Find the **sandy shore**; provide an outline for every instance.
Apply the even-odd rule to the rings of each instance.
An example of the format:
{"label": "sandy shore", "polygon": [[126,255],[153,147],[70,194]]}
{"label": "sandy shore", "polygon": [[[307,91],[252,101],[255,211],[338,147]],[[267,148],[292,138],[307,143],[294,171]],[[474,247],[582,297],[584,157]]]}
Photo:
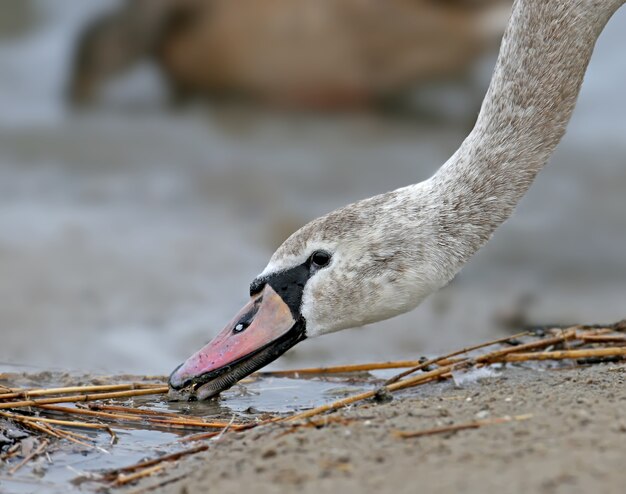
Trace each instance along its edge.
{"label": "sandy shore", "polygon": [[[189,494],[200,492],[239,493],[243,492],[266,493],[284,492],[435,493],[530,493],[623,493],[626,482],[626,365],[605,364],[592,367],[564,370],[509,369],[499,375],[458,387],[449,382],[428,386],[385,404],[368,403],[339,412],[342,417],[356,419],[348,425],[330,425],[322,429],[307,428],[288,433],[276,426],[240,434],[227,434],[207,452],[186,459],[163,475],[145,480],[139,488],[172,480],[154,492]],[[521,414],[533,414],[529,420],[486,426],[476,429],[419,438],[402,439],[393,434],[396,430],[412,431],[482,419]]]}

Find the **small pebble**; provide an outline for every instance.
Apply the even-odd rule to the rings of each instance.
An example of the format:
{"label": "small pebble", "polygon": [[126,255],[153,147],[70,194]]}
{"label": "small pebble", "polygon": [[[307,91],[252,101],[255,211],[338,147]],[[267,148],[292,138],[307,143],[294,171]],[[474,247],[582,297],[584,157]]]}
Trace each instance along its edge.
{"label": "small pebble", "polygon": [[275,449],[269,449],[265,451],[264,451],[261,456],[263,459],[267,459],[272,458],[277,456],[277,453]]}

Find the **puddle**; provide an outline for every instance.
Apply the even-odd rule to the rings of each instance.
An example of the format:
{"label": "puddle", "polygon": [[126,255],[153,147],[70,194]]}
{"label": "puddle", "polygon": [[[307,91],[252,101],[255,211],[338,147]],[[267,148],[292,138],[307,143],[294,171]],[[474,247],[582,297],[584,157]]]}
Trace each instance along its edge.
{"label": "puddle", "polygon": [[[116,425],[112,428],[118,436],[118,441],[112,445],[110,435],[103,431],[78,431],[94,440],[96,448],[89,448],[64,441],[57,442],[50,450],[49,459],[44,454],[31,462],[12,476],[7,473],[8,466],[0,463],[0,493],[5,494],[23,494],[35,492],[58,493],[64,494],[94,492],[103,487],[103,483],[87,481],[79,483],[73,482],[79,477],[133,464],[145,458],[173,452],[186,447],[177,441],[183,437],[207,430],[188,430],[156,429],[152,426],[137,424],[130,427]],[[240,384],[225,392],[218,401],[200,402],[168,402],[164,396],[143,398],[137,397],[127,400],[116,400],[115,404],[130,405],[157,412],[179,413],[183,416],[226,421],[234,416],[236,420],[248,421],[265,413],[285,414],[307,409],[374,387],[384,375],[377,373],[376,377],[342,377],[338,376],[297,379],[286,377],[259,377],[246,384]],[[24,373],[22,368],[0,366],[0,373],[12,373],[10,381],[0,380],[3,385],[26,387],[53,387],[93,382],[94,376],[45,372],[33,374]],[[142,380],[136,376],[121,376],[114,379],[123,382],[134,382]],[[10,465],[14,465],[20,460],[15,458]],[[105,381],[112,382],[108,376]]]}

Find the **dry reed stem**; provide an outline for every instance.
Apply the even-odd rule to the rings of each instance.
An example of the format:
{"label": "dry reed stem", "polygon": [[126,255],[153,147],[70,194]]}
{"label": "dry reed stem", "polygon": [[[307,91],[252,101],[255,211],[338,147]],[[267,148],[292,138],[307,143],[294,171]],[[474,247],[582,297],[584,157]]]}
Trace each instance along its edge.
{"label": "dry reed stem", "polygon": [[154,474],[162,470],[167,466],[165,463],[161,463],[129,475],[120,475],[113,483],[113,485],[119,487]]}
{"label": "dry reed stem", "polygon": [[608,348],[578,349],[574,350],[551,351],[514,354],[504,356],[500,359],[496,358],[492,362],[517,362],[535,360],[553,360],[576,359],[626,356],[626,347],[610,347]]}
{"label": "dry reed stem", "polygon": [[363,364],[353,364],[327,367],[307,368],[287,370],[258,372],[257,375],[264,377],[276,377],[298,375],[311,375],[334,374],[357,372],[364,372],[376,370],[407,368],[412,368],[399,376],[395,376],[396,380],[429,366],[458,355],[496,344],[502,343],[528,335],[528,331],[462,349],[440,357],[425,361],[421,360],[378,362]]}
{"label": "dry reed stem", "polygon": [[[52,436],[57,438],[62,439],[65,434],[69,434],[72,438],[74,436],[68,432],[70,431],[64,431],[61,429],[48,424],[42,423],[33,422],[27,423],[25,421],[24,425],[27,427],[32,427],[44,431]],[[86,439],[89,440],[89,438]]]}
{"label": "dry reed stem", "polygon": [[520,421],[527,420],[533,417],[532,413],[522,415],[501,417],[490,419],[473,421],[461,424],[456,424],[432,428],[413,432],[395,431],[394,434],[401,438],[411,438],[427,436],[443,433],[456,432],[456,431],[479,428],[484,426],[505,423],[515,421]]}
{"label": "dry reed stem", "polygon": [[326,367],[306,368],[288,370],[270,371],[266,371],[255,373],[262,377],[273,377],[294,376],[311,375],[336,374],[358,372],[365,372],[375,370],[395,369],[413,367],[422,363],[418,360],[411,360],[407,361],[402,361],[380,362],[361,364],[352,364]]}
{"label": "dry reed stem", "polygon": [[[284,417],[275,417],[259,422],[252,422],[245,424],[240,425],[238,428],[234,429],[237,432],[241,432],[255,428],[259,426],[282,422],[287,418]],[[178,442],[191,442],[214,438],[219,436],[225,432],[224,430],[220,431],[201,433],[190,435],[179,439]]]}
{"label": "dry reed stem", "polygon": [[100,412],[78,408],[72,408],[53,405],[39,405],[38,408],[51,411],[73,415],[78,415],[94,417],[112,420],[143,421],[143,418],[131,415]]}
{"label": "dry reed stem", "polygon": [[166,394],[169,388],[166,386],[155,387],[155,388],[124,391],[116,392],[75,395],[53,398],[47,398],[36,400],[30,400],[11,402],[0,403],[0,409],[5,409],[63,403],[74,403],[108,399],[153,395],[162,394]]}
{"label": "dry reed stem", "polygon": [[595,335],[597,334],[590,335],[578,334],[577,338],[587,343],[607,343],[622,342],[626,342],[626,335],[622,334],[612,335],[608,334],[604,335]]}
{"label": "dry reed stem", "polygon": [[165,455],[149,460],[144,461],[131,465],[111,470],[104,473],[103,478],[110,481],[115,482],[120,476],[133,473],[134,472],[141,471],[159,464],[175,461],[183,457],[198,453],[208,449],[210,445],[205,444]]}
{"label": "dry reed stem", "polygon": [[44,418],[45,417],[37,417],[15,414],[4,412],[0,412],[0,415],[15,421],[22,422],[32,422],[49,424],[60,425],[68,427],[91,429],[100,429],[105,430],[109,429],[109,426],[102,424],[91,423]]}
{"label": "dry reed stem", "polygon": [[73,437],[87,441],[91,441],[94,439],[90,437],[83,434],[78,433],[74,431],[64,430],[60,429],[56,429],[61,431],[65,434],[71,435]]}
{"label": "dry reed stem", "polygon": [[[81,439],[74,437],[74,435],[68,431],[65,431],[60,429],[56,429],[57,433],[60,434],[61,438],[82,446],[92,449],[99,449],[96,445],[89,443]],[[88,437],[87,440],[91,440]]]}
{"label": "dry reed stem", "polygon": [[532,350],[545,348],[574,339],[576,336],[576,331],[573,329],[567,329],[562,331],[560,335],[544,339],[515,346],[515,347],[498,350],[479,356],[473,359],[475,363],[488,363],[504,356],[514,353],[521,353],[527,350]]}
{"label": "dry reed stem", "polygon": [[626,331],[626,319],[610,324],[584,325],[580,325],[578,329],[587,330],[599,330],[608,329],[615,332],[622,332]]}
{"label": "dry reed stem", "polygon": [[220,431],[213,431],[215,432],[210,432],[194,434],[193,435],[185,436],[177,441],[184,443],[185,442],[192,442],[209,439],[216,437],[220,434]]}
{"label": "dry reed stem", "polygon": [[118,405],[107,405],[95,403],[91,403],[87,405],[91,410],[104,411],[108,411],[119,412],[125,414],[157,416],[164,417],[179,418],[181,417],[180,413],[165,412],[135,408]]}
{"label": "dry reed stem", "polygon": [[134,383],[129,384],[107,385],[74,386],[70,387],[25,389],[6,388],[8,392],[0,394],[0,400],[19,398],[28,398],[38,396],[46,396],[76,393],[107,392],[146,389],[153,389],[163,387],[158,384]]}
{"label": "dry reed stem", "polygon": [[35,422],[24,422],[23,425],[29,429],[49,435],[59,440],[61,437],[56,430],[44,424],[39,424]]}
{"label": "dry reed stem", "polygon": [[391,392],[423,384],[429,381],[440,378],[459,368],[469,365],[471,363],[489,363],[510,354],[525,350],[545,348],[554,345],[570,340],[576,336],[576,331],[572,329],[568,329],[561,332],[559,336],[549,338],[491,352],[472,359],[466,359],[454,364],[446,365],[420,375],[384,385],[380,390],[374,390],[361,393],[288,417],[284,420],[289,422],[298,420],[307,419],[325,412],[332,411],[345,407],[351,404],[371,398],[381,391]]}
{"label": "dry reed stem", "polygon": [[173,420],[175,419],[145,419],[150,423],[161,425],[167,425],[187,427],[210,428],[221,428],[227,427],[233,430],[240,430],[241,428],[245,428],[245,424],[240,424],[220,422],[211,422],[197,421],[185,419]]}
{"label": "dry reed stem", "polygon": [[[38,408],[64,413],[95,417],[114,422],[119,421],[130,421],[148,423],[163,426],[177,426],[193,428],[223,428],[229,424],[226,422],[208,422],[197,418],[189,419],[178,416],[178,418],[158,418],[158,413],[150,414],[146,416],[103,412],[73,408],[59,407],[52,405],[42,405]],[[232,428],[236,430],[244,424],[232,424]]]}
{"label": "dry reed stem", "polygon": [[392,384],[409,375],[435,364],[442,364],[442,361],[447,361],[442,365],[448,365],[455,362],[450,361],[453,357],[490,346],[497,344],[504,343],[530,334],[527,331],[504,338],[497,339],[484,343],[475,345],[452,352],[446,355],[421,362],[416,366],[395,376],[388,380],[385,384],[388,385]]}
{"label": "dry reed stem", "polygon": [[102,424],[90,424],[82,422],[72,421],[63,421],[48,419],[41,417],[35,417],[27,416],[5,412],[0,412],[0,415],[22,424],[26,427],[51,435],[57,438],[67,438],[70,436],[84,440],[91,440],[89,437],[73,432],[62,430],[54,427],[49,424],[54,424],[69,427],[83,428],[105,430],[111,437],[112,444],[118,439],[115,433],[109,426]]}
{"label": "dry reed stem", "polygon": [[[200,420],[205,424],[210,424],[202,419],[194,418],[196,419],[187,419],[183,417],[178,413],[164,412],[114,405],[103,405],[94,403],[89,405],[89,408],[93,410],[108,410],[130,415],[132,414],[147,417],[144,419],[140,419],[150,421],[151,417],[160,420],[164,418],[170,418],[177,421]],[[209,422],[216,427],[224,427],[229,424],[226,422]],[[242,427],[248,428],[249,424],[233,424],[230,426],[234,429],[238,429]]]}
{"label": "dry reed stem", "polygon": [[325,412],[332,411],[345,407],[354,403],[374,397],[382,390],[390,392],[406,387],[413,386],[435,379],[451,371],[454,366],[459,366],[463,363],[461,363],[443,367],[400,382],[385,386],[377,390],[372,390],[353,395],[337,401],[314,408],[285,418],[284,421],[289,422],[300,420],[307,419]]}
{"label": "dry reed stem", "polygon": [[37,456],[45,451],[49,444],[49,441],[45,438],[38,447],[33,452],[28,455],[19,463],[13,467],[8,471],[9,475],[13,475],[20,469]]}

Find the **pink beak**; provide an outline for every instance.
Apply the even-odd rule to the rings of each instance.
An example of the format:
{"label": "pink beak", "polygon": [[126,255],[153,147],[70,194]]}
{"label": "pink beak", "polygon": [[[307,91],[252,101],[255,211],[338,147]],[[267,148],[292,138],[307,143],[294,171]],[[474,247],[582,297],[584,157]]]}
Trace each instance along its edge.
{"label": "pink beak", "polygon": [[207,399],[230,387],[241,379],[277,358],[293,345],[304,338],[304,323],[296,319],[283,299],[267,284],[261,292],[253,297],[214,339],[188,359],[171,374],[169,382],[171,390],[169,396],[176,400],[182,396],[188,399]]}

